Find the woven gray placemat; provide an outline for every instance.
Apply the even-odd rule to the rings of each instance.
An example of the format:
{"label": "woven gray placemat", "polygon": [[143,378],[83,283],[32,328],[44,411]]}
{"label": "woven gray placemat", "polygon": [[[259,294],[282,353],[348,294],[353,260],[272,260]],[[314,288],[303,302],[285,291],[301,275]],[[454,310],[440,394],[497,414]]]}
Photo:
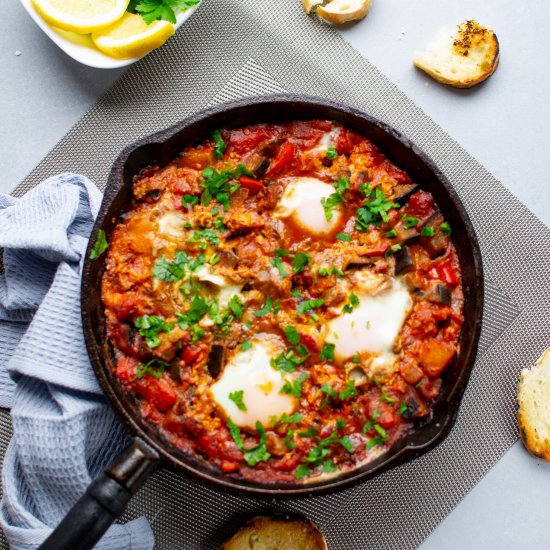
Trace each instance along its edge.
{"label": "woven gray placemat", "polygon": [[430,155],[452,182],[470,214],[480,240],[486,276],[486,304],[480,350],[455,428],[443,444],[427,455],[347,491],[324,497],[282,502],[259,501],[227,495],[186,480],[166,470],[156,473],[131,503],[127,518],[145,513],[154,525],[158,549],[213,549],[249,515],[277,510],[301,512],[316,520],[327,535],[331,550],[398,549],[415,548],[497,461],[517,438],[514,395],[519,369],[532,363],[548,343],[548,324],[550,268],[547,255],[550,243],[550,231],[463,149],[370,64],[340,38],[335,31],[304,16],[297,0],[283,0],[267,5],[256,0],[205,0],[197,13],[168,45],[139,62],[87,113],[14,192],[18,196],[50,175],[67,170],[83,173],[103,188],[111,163],[123,147],[134,140],[173,123],[208,104],[248,95],[286,91],[329,97],[352,105],[397,127]]}

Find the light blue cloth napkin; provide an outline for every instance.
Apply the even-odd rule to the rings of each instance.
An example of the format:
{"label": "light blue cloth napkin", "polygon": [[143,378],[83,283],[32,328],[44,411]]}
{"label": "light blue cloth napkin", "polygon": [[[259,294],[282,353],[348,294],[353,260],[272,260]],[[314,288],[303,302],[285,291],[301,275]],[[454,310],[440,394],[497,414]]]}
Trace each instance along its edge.
{"label": "light blue cloth napkin", "polygon": [[[0,407],[12,407],[14,434],[5,458],[2,477],[3,497],[0,507],[0,522],[13,550],[29,550],[37,548],[85,490],[87,486],[128,443],[127,437],[103,397],[88,360],[82,332],[80,310],[80,283],[82,263],[89,235],[101,201],[101,193],[87,178],[72,174],[62,174],[45,181],[19,199],[0,194],[0,245],[4,250],[4,275],[0,277]],[[154,537],[146,518],[140,518],[123,525],[113,525],[96,548],[113,550],[144,550],[153,548]]]}

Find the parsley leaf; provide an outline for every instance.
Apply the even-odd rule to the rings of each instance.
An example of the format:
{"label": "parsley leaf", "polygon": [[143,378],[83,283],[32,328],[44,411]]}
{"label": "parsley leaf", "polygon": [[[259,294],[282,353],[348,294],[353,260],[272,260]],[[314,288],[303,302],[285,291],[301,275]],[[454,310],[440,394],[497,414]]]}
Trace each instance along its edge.
{"label": "parsley leaf", "polygon": [[321,276],[328,276],[335,275],[338,277],[344,277],[344,272],[338,268],[334,267],[336,266],[332,266],[329,268],[319,268],[317,273]]}
{"label": "parsley leaf", "polygon": [[272,298],[268,297],[263,307],[252,314],[256,317],[262,317],[267,315],[271,312],[273,304],[272,303]]}
{"label": "parsley leaf", "polygon": [[362,231],[368,231],[371,225],[379,225],[381,221],[387,222],[389,218],[387,212],[393,208],[399,208],[400,205],[388,199],[379,186],[372,190],[368,184],[361,185],[361,190],[367,197],[362,207],[357,210],[356,229]]}
{"label": "parsley leaf", "polygon": [[320,358],[324,361],[333,362],[334,360],[334,356],[335,344],[330,343],[326,343],[323,347],[320,353]]}
{"label": "parsley leaf", "polygon": [[419,222],[418,218],[406,215],[403,215],[403,222],[405,229],[409,229],[417,226]]}
{"label": "parsley leaf", "polygon": [[285,438],[284,439],[284,444],[291,450],[295,449],[297,446],[297,444],[293,442],[293,437],[295,433],[295,430],[289,430]]}
{"label": "parsley leaf", "polygon": [[153,277],[159,280],[167,282],[175,282],[184,278],[185,274],[185,266],[188,261],[187,255],[185,252],[177,251],[174,261],[169,261],[162,257],[156,261],[153,270]]}
{"label": "parsley leaf", "polygon": [[312,471],[311,470],[308,466],[304,464],[300,464],[296,470],[295,477],[297,479],[301,479],[310,475],[311,475]]}
{"label": "parsley leaf", "polygon": [[171,331],[174,326],[174,323],[166,323],[164,317],[153,315],[152,316],[144,315],[144,316],[136,318],[134,322],[135,326],[139,329],[139,334],[144,337],[147,345],[151,348],[155,348],[159,346],[161,342],[158,333],[163,332],[167,333]]}
{"label": "parsley leaf", "polygon": [[214,141],[215,146],[214,149],[214,155],[218,158],[222,158],[227,147],[227,145],[223,139],[220,130],[215,130],[212,134],[212,138]]}
{"label": "parsley leaf", "polygon": [[402,416],[408,409],[407,405],[405,402],[401,402],[400,405],[399,410],[399,412]]}
{"label": "parsley leaf", "polygon": [[183,206],[184,205],[189,205],[193,206],[197,204],[198,204],[199,200],[198,196],[188,194],[184,194],[181,200]]}
{"label": "parsley leaf", "polygon": [[266,433],[264,428],[260,422],[256,422],[256,429],[260,434],[260,439],[259,444],[255,447],[248,449],[244,445],[240,431],[237,425],[235,425],[231,418],[227,418],[227,425],[231,435],[238,448],[243,454],[246,461],[249,466],[254,466],[262,461],[267,461],[271,456],[269,452],[267,452],[266,441]]}
{"label": "parsley leaf", "polygon": [[320,299],[308,300],[310,301],[305,301],[299,304],[297,308],[298,313],[303,315],[312,309],[317,308],[323,305],[324,303],[324,299],[318,298]]}
{"label": "parsley leaf", "polygon": [[309,255],[302,252],[299,252],[295,257],[292,262],[292,270],[293,274],[297,274],[303,271],[306,267],[311,265],[311,258]]}
{"label": "parsley leaf", "polygon": [[335,399],[338,397],[338,394],[334,388],[327,384],[323,384],[320,389],[326,395]]}
{"label": "parsley leaf", "polygon": [[330,460],[328,460],[323,464],[322,470],[326,473],[330,473],[338,471],[338,467]]}
{"label": "parsley leaf", "polygon": [[254,176],[243,164],[239,164],[235,169],[224,169],[218,172],[214,167],[208,167],[204,169],[202,175],[204,180],[201,184],[204,190],[201,196],[201,204],[205,206],[209,205],[213,197],[227,210],[229,207],[229,198],[230,194],[239,188],[230,185],[230,182],[244,175]]}
{"label": "parsley leaf", "polygon": [[191,302],[190,308],[184,313],[177,313],[177,320],[178,324],[183,330],[187,330],[190,326],[199,322],[202,318],[210,309],[210,304],[203,298],[198,295],[195,295]]}
{"label": "parsley leaf", "polygon": [[445,221],[440,224],[440,228],[445,234],[450,236],[452,232],[452,231],[451,227],[449,223]]}
{"label": "parsley leaf", "polygon": [[247,411],[247,408],[243,400],[244,394],[244,390],[238,390],[228,394],[229,399],[233,401],[239,410],[245,412]]}
{"label": "parsley leaf", "polygon": [[219,236],[217,231],[212,229],[203,229],[199,230],[195,230],[193,236],[187,242],[199,243],[199,248],[203,250],[207,249],[207,243],[209,243],[216,247],[219,246]]}
{"label": "parsley leaf", "polygon": [[340,391],[339,397],[342,401],[348,398],[353,398],[357,396],[357,391],[355,387],[355,382],[353,379],[349,379],[347,383],[345,388],[341,393]]}
{"label": "parsley leaf", "polygon": [[153,359],[145,364],[138,364],[135,377],[134,379],[139,379],[148,374],[152,376],[157,379],[160,379],[165,369],[169,367],[169,364],[163,361],[157,359]]}
{"label": "parsley leaf", "polygon": [[326,197],[321,199],[321,203],[323,207],[325,214],[326,220],[329,221],[333,218],[333,210],[337,208],[341,204],[344,202],[344,197],[338,193],[334,193]]}
{"label": "parsley leaf", "polygon": [[330,160],[334,160],[337,158],[338,154],[335,147],[333,146],[329,146],[326,153],[326,158]]}
{"label": "parsley leaf", "polygon": [[308,357],[310,355],[306,355],[303,357],[299,357],[295,354],[293,350],[291,350],[285,353],[282,353],[278,356],[270,361],[271,365],[275,370],[279,370],[285,372],[294,372],[297,366],[304,362]]}
{"label": "parsley leaf", "polygon": [[285,380],[285,383],[281,389],[279,393],[287,394],[291,395],[297,398],[301,398],[302,388],[302,384],[311,376],[307,373],[302,373],[294,380]]}
{"label": "parsley leaf", "polygon": [[301,337],[299,333],[295,327],[291,326],[287,326],[284,330],[286,337],[291,344],[296,345],[300,343]]}
{"label": "parsley leaf", "polygon": [[127,9],[132,12],[141,14],[144,20],[148,25],[155,21],[160,19],[168,21],[174,24],[176,23],[176,15],[173,8],[178,8],[184,11],[198,4],[200,0],[132,0]]}
{"label": "parsley leaf", "polygon": [[336,239],[341,241],[344,242],[350,242],[351,240],[351,235],[343,232],[339,232],[336,236]]}
{"label": "parsley leaf", "polygon": [[281,278],[285,278],[288,274],[283,261],[281,257],[275,257],[270,260],[270,261],[272,265],[278,269]]}
{"label": "parsley leaf", "polygon": [[287,423],[293,423],[300,422],[303,418],[303,416],[299,413],[294,413],[293,415],[289,416],[285,413],[283,413],[282,418],[281,416],[280,422]]}
{"label": "parsley leaf", "polygon": [[241,346],[242,351],[247,351],[251,349],[252,347],[252,343],[247,341],[246,341],[242,343]]}
{"label": "parsley leaf", "polygon": [[356,308],[360,305],[360,301],[356,294],[352,293],[349,296],[349,303],[347,304],[343,307],[343,311],[346,313],[350,313]]}
{"label": "parsley leaf", "polygon": [[241,319],[246,309],[245,305],[237,294],[236,294],[231,297],[228,303],[228,307],[233,314],[234,314],[237,319]]}
{"label": "parsley leaf", "polygon": [[434,228],[435,227],[426,226],[421,228],[421,235],[427,237],[433,237],[435,233]]}
{"label": "parsley leaf", "polygon": [[93,246],[89,256],[92,261],[100,257],[107,249],[109,245],[106,238],[106,235],[103,229],[99,229],[98,231],[96,240]]}

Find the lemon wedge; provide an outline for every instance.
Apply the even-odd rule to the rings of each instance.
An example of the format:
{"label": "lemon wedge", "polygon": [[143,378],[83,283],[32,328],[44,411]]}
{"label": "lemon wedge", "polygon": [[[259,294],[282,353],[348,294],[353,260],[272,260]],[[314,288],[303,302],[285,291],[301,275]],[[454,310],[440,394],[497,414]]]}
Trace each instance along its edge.
{"label": "lemon wedge", "polygon": [[103,31],[92,34],[92,39],[97,48],[109,56],[120,59],[127,59],[142,56],[164,44],[175,32],[174,26],[170,22],[163,20],[157,20],[147,26],[142,16],[126,12],[122,18],[109,28]]}
{"label": "lemon wedge", "polygon": [[107,28],[122,17],[128,5],[128,0],[32,0],[32,4],[45,21],[55,27],[80,34],[86,34]]}

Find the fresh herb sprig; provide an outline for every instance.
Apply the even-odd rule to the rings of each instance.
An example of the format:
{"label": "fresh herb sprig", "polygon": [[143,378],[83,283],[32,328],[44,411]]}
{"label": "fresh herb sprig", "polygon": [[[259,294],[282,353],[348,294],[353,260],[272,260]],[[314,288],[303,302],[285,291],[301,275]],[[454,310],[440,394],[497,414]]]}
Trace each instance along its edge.
{"label": "fresh herb sprig", "polygon": [[175,24],[176,22],[176,14],[174,9],[178,10],[185,11],[197,5],[201,0],[131,0],[128,6],[127,11],[140,14],[148,25],[157,20],[165,20]]}

